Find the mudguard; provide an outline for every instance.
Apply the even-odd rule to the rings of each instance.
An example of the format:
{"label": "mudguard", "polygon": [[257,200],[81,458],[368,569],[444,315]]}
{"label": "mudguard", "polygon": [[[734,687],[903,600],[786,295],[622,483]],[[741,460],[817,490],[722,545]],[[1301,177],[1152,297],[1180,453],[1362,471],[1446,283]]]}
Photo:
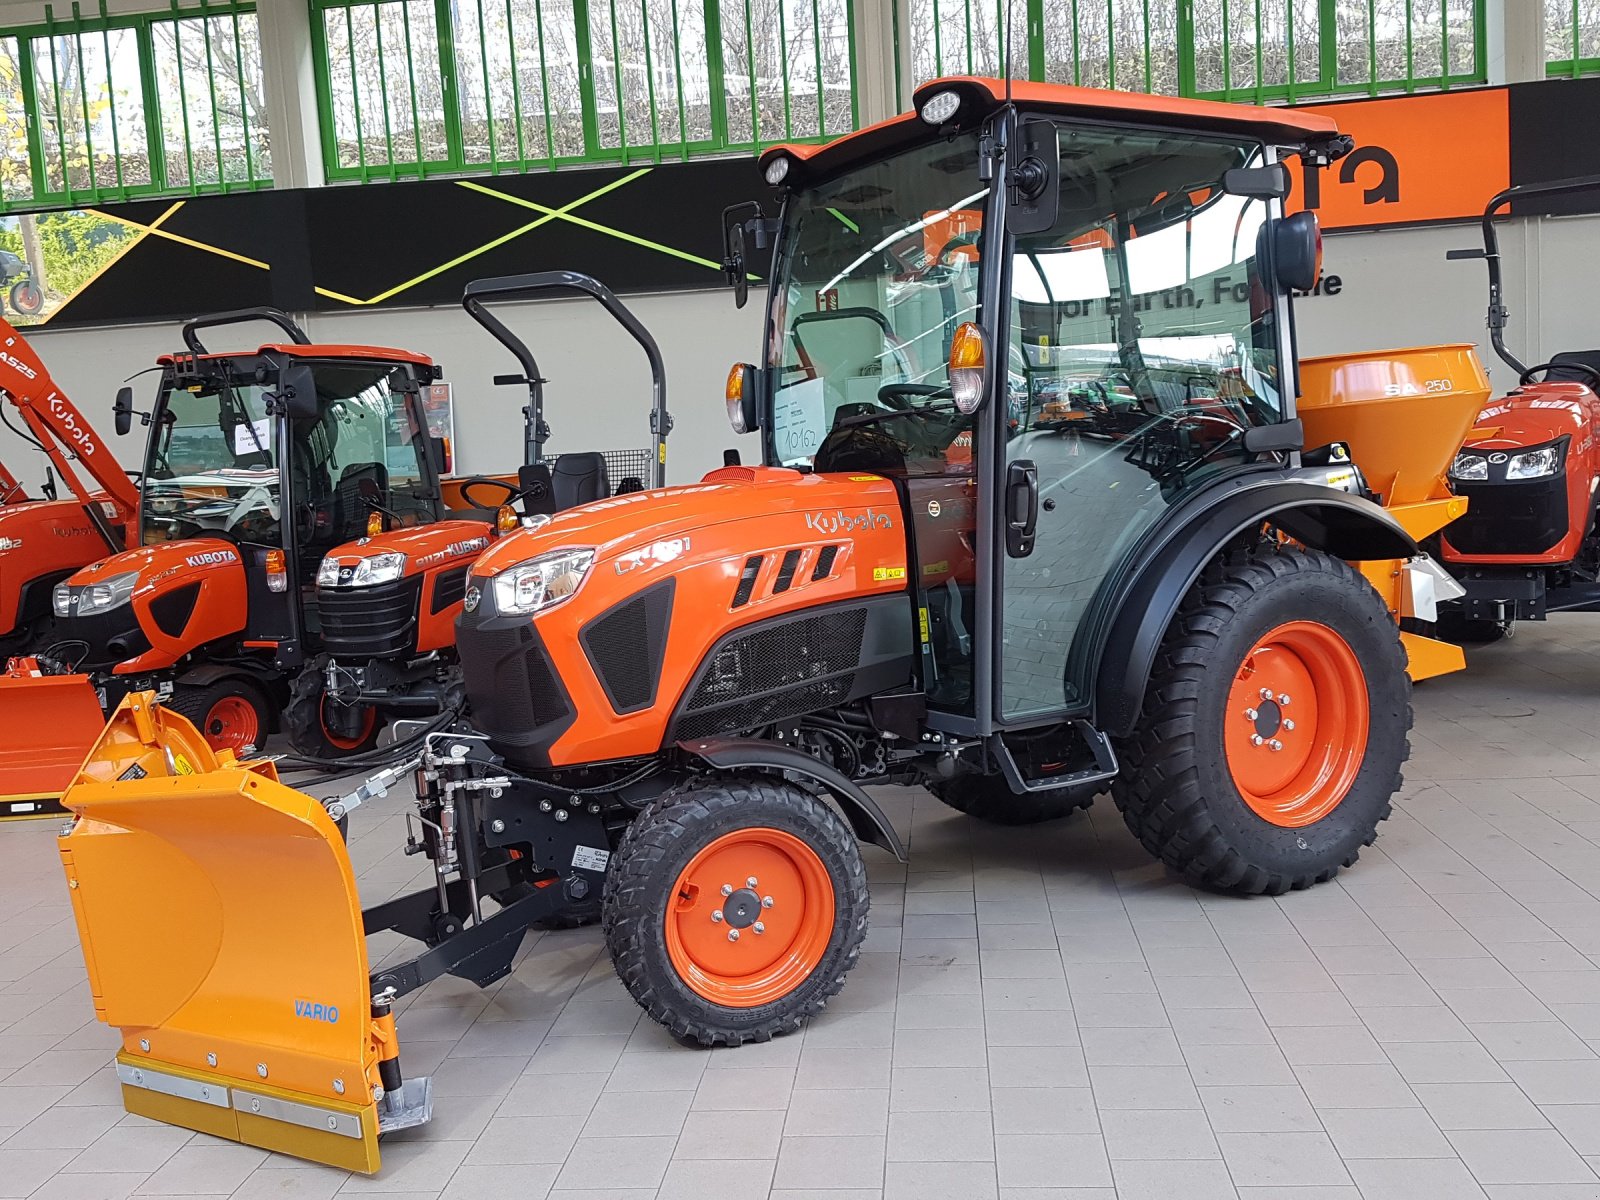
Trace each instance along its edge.
{"label": "mudguard", "polygon": [[338,830],[318,801],[279,783],[270,763],[238,763],[230,752],[213,752],[187,720],[158,706],[149,692],[125,698],[62,799],[77,818],[58,840],[98,1018],[123,1033],[117,1066],[127,1111],[258,1147],[363,1172],[378,1169],[380,1062],[395,1056],[392,1016],[374,1017],[362,917],[353,872]]}
{"label": "mudguard", "polygon": [[1324,485],[1279,477],[1226,491],[1183,514],[1144,557],[1122,589],[1096,671],[1096,727],[1114,737],[1127,735],[1136,723],[1158,648],[1186,593],[1210,561],[1236,537],[1269,521],[1298,542],[1348,560],[1407,559],[1418,553],[1416,541],[1387,511],[1369,500]]}

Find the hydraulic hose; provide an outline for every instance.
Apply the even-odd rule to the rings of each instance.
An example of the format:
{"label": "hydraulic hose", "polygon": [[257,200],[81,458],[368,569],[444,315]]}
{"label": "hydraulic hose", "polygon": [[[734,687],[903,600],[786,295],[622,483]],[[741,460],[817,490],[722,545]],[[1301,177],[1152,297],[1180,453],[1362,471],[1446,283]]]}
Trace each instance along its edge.
{"label": "hydraulic hose", "polygon": [[328,759],[296,754],[283,755],[274,761],[280,765],[286,764],[292,769],[318,772],[317,777],[306,782],[312,785],[320,781],[342,777],[369,768],[382,767],[407,756],[427,737],[442,730],[461,715],[461,707],[457,706],[444,710],[410,736],[379,748],[338,759]]}

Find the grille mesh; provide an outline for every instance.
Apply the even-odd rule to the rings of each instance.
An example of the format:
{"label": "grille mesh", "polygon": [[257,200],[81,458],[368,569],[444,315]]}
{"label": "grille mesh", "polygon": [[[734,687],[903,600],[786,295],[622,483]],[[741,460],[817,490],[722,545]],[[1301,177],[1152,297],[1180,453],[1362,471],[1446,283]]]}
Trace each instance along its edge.
{"label": "grille mesh", "polygon": [[377,586],[361,588],[319,588],[317,595],[323,642],[332,654],[376,657],[403,654],[415,646],[421,576]]}
{"label": "grille mesh", "polygon": [[670,580],[654,585],[585,626],[579,636],[591,665],[607,693],[614,710],[620,714],[642,710],[654,701],[671,610],[674,582]]}

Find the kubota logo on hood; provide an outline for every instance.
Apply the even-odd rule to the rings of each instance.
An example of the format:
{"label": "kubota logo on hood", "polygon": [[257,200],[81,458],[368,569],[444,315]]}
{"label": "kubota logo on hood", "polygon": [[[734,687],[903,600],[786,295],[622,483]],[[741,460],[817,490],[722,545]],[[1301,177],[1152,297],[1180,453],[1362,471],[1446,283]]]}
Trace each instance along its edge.
{"label": "kubota logo on hood", "polygon": [[808,528],[827,535],[858,530],[893,529],[893,520],[889,515],[869,509],[859,514],[850,514],[841,509],[831,513],[807,513],[804,518]]}
{"label": "kubota logo on hood", "polygon": [[194,567],[228,564],[238,561],[238,555],[230,550],[210,551],[188,556],[185,560],[187,566]]}

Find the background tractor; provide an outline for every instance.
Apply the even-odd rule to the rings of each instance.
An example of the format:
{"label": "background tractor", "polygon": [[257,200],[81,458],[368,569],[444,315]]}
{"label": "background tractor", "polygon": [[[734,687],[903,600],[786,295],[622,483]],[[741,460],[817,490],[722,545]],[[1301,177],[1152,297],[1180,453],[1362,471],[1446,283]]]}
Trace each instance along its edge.
{"label": "background tractor", "polygon": [[[472,720],[427,736],[420,753],[325,804],[273,782],[269,769],[193,750],[189,731],[145,695],[129,696],[64,801],[80,818],[59,842],[96,996],[124,1039],[118,1067],[130,1111],[365,1171],[377,1167],[376,1133],[426,1119],[428,1084],[400,1074],[394,1000],[447,973],[484,986],[507,975],[531,922],[601,894],[605,942],[622,982],[651,1017],[685,1040],[730,1047],[795,1030],[836,995],[860,952],[870,906],[861,841],[904,857],[901,839],[865,787],[915,781],[977,818],[1020,823],[1067,815],[1107,788],[1140,842],[1194,885],[1248,895],[1311,886],[1351,864],[1388,814],[1408,749],[1410,683],[1397,614],[1427,614],[1424,561],[1402,521],[1379,505],[1339,431],[1371,425],[1391,383],[1449,378],[1453,387],[1383,467],[1392,495],[1419,504],[1430,496],[1487,390],[1470,348],[1366,355],[1366,368],[1302,373],[1293,353],[1291,295],[1317,280],[1316,218],[1283,215],[1288,156],[1323,165],[1350,147],[1325,115],[961,77],[918,88],[915,112],[825,145],[774,147],[760,161],[782,214],[733,214],[728,269],[742,299],[752,246],[773,245],[763,360],[731,371],[726,398],[734,430],[759,433],[762,462],[725,465],[696,484],[598,500],[501,538],[471,566],[456,634]],[[336,820],[410,775],[417,791],[412,849],[433,865],[433,885],[361,910]],[[1096,362],[1128,381],[1144,419],[1079,447],[1024,420],[1053,372],[1076,381]],[[177,920],[217,936],[181,939],[152,971],[145,930]],[[369,967],[364,936],[387,930],[418,941],[418,954]],[[1296,396],[1321,380],[1328,419],[1309,448]],[[336,1022],[295,1017],[309,998]],[[1208,303],[1161,303],[1170,288]]]}

